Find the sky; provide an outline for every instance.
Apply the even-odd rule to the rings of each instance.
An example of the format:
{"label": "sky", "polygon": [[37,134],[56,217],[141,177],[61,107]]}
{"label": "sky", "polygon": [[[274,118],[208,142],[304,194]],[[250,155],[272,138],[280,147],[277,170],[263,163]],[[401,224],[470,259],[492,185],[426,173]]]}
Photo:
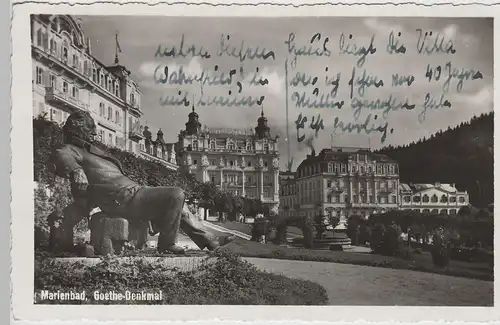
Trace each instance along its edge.
{"label": "sky", "polygon": [[[201,123],[210,127],[254,128],[263,109],[273,136],[279,135],[282,168],[293,158],[293,171],[310,151],[310,144],[318,151],[332,146],[360,146],[374,149],[389,145],[403,145],[469,120],[473,116],[493,110],[493,20],[487,18],[290,17],[276,18],[236,17],[80,16],[82,28],[91,41],[93,55],[105,64],[113,65],[116,46],[115,36],[118,31],[121,52],[120,63],[128,68],[141,88],[144,119],[152,129],[163,128],[165,141],[175,142],[187,119],[193,100]],[[188,76],[207,76],[205,83],[178,84],[179,68]],[[240,103],[246,98],[246,105],[223,105],[209,102],[216,97]],[[319,104],[321,96],[333,105],[302,105],[298,99],[303,97]],[[185,98],[190,102],[189,107],[164,100]],[[226,79],[234,68],[234,73],[229,84],[222,85],[214,80]],[[307,119],[301,128],[295,128],[300,114]],[[240,50],[261,54],[253,57],[239,55]],[[175,56],[156,55],[160,47],[162,53],[174,50]],[[402,81],[397,87],[392,82],[396,73]],[[184,41],[184,55],[178,55],[182,37]],[[265,84],[251,84],[253,76]],[[388,111],[383,104],[392,102],[392,110]],[[168,67],[168,78],[159,83],[165,76],[165,67]],[[196,49],[191,56],[188,50],[192,45]],[[433,70],[429,82],[428,67]],[[344,101],[340,108],[332,104]],[[262,106],[256,103],[263,95]]]}

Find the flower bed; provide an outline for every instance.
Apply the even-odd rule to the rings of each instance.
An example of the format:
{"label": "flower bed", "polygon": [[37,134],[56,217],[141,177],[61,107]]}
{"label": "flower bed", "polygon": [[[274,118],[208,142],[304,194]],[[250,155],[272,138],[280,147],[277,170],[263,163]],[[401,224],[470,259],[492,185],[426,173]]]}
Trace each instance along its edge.
{"label": "flower bed", "polygon": [[[96,265],[90,265],[59,263],[45,257],[37,259],[35,265],[35,302],[46,304],[103,304],[93,298],[93,292],[98,291],[102,293],[111,291],[117,293],[129,291],[157,293],[161,290],[161,300],[117,300],[112,302],[118,304],[212,304],[293,305],[325,305],[329,299],[324,287],[309,281],[299,280],[259,271],[255,266],[230,253],[220,253],[207,257],[213,262],[202,263],[192,271],[176,271],[160,262],[148,262],[144,259],[137,258],[130,262],[126,262],[117,258],[109,258]],[[51,292],[81,292],[85,290],[87,299],[83,301],[70,301],[62,299],[53,300],[41,299],[41,290],[47,290]]]}

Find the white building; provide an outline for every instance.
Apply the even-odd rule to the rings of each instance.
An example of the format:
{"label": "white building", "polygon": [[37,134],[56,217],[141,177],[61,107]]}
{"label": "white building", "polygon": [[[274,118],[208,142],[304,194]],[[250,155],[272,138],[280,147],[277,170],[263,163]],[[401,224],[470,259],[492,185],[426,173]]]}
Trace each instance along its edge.
{"label": "white building", "polygon": [[202,127],[197,114],[194,105],[185,129],[180,132],[177,145],[178,165],[186,167],[199,181],[212,182],[225,191],[232,192],[233,194],[250,198],[255,198],[277,210],[279,202],[279,162],[278,137],[272,137],[263,112],[258,120],[257,126],[253,129],[231,129]]}
{"label": "white building", "polygon": [[298,213],[299,216],[308,216],[312,217],[334,215],[340,218],[339,228],[343,228],[348,218],[353,215],[368,216],[374,213],[381,213],[398,208],[399,171],[397,162],[387,156],[373,153],[365,148],[345,148],[323,149],[317,156],[314,151],[298,166],[293,182],[289,180],[285,186],[287,193],[283,196],[281,211],[288,214]]}
{"label": "white building", "polygon": [[461,207],[469,205],[469,197],[467,191],[458,191],[454,184],[444,184],[440,183],[430,184],[405,184],[401,183],[399,188],[400,202],[400,209],[405,210],[415,210],[424,213],[457,214]]}
{"label": "white building", "polygon": [[[141,106],[141,92],[136,82],[132,80],[130,71],[120,64],[117,55],[113,65],[106,65],[93,56],[89,38],[85,36],[80,24],[75,18],[69,15],[31,15],[32,81],[33,103],[33,113],[34,117],[45,115],[47,119],[62,124],[73,111],[84,110],[89,112],[96,122],[99,139],[106,145],[119,148],[147,158],[151,158],[141,127],[141,118],[143,114]],[[168,159],[161,161],[168,167],[172,167]]]}

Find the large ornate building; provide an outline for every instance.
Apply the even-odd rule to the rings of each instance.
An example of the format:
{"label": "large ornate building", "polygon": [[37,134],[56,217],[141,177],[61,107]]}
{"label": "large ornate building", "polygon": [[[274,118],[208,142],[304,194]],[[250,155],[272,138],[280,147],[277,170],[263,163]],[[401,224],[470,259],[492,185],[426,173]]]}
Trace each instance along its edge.
{"label": "large ornate building", "polygon": [[204,182],[212,182],[224,190],[244,197],[260,199],[264,203],[269,204],[276,209],[279,202],[279,163],[278,136],[272,137],[263,110],[254,130],[250,129],[231,129],[202,127],[197,114],[193,106],[184,130],[180,132],[177,146],[178,164],[185,167],[199,179]]}
{"label": "large ornate building", "polygon": [[400,184],[399,192],[400,194],[400,208],[403,210],[413,210],[425,213],[436,213],[453,215],[457,214],[461,207],[469,205],[469,197],[467,191],[458,191],[454,184],[448,184],[436,183],[434,184]]}
{"label": "large ornate building", "polygon": [[105,144],[135,153],[146,158],[155,159],[161,157],[159,161],[172,168],[178,167],[170,161],[169,155],[157,150],[168,152],[168,148],[162,144],[150,149],[152,142],[147,140],[140,125],[143,114],[141,106],[141,92],[136,82],[132,80],[130,70],[119,64],[118,55],[115,56],[114,65],[106,65],[93,56],[89,38],[85,36],[79,21],[70,15],[31,15],[32,82],[33,96],[33,113],[35,117],[45,115],[47,119],[62,124],[71,113],[80,110],[88,111],[96,122],[99,139]]}
{"label": "large ornate building", "polygon": [[[371,214],[398,208],[398,197],[399,175],[397,162],[384,155],[375,154],[366,149],[358,148],[338,148],[334,149],[323,149],[317,156],[314,151],[298,166],[293,182],[288,179],[287,194],[283,197],[281,210],[283,214],[287,211],[298,211],[298,215],[317,216],[337,215],[340,219],[339,228],[343,228],[348,217],[352,215],[360,215],[367,216]],[[296,199],[292,197],[295,192]]]}

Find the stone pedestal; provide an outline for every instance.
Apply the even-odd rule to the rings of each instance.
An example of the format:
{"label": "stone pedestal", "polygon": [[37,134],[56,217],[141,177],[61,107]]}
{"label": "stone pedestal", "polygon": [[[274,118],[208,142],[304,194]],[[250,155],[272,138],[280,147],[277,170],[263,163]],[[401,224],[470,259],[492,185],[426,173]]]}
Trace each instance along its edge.
{"label": "stone pedestal", "polygon": [[92,216],[90,227],[91,229],[91,243],[98,255],[103,255],[120,253],[124,244],[129,239],[129,224],[128,220],[121,218],[110,218],[102,213],[97,213]]}

